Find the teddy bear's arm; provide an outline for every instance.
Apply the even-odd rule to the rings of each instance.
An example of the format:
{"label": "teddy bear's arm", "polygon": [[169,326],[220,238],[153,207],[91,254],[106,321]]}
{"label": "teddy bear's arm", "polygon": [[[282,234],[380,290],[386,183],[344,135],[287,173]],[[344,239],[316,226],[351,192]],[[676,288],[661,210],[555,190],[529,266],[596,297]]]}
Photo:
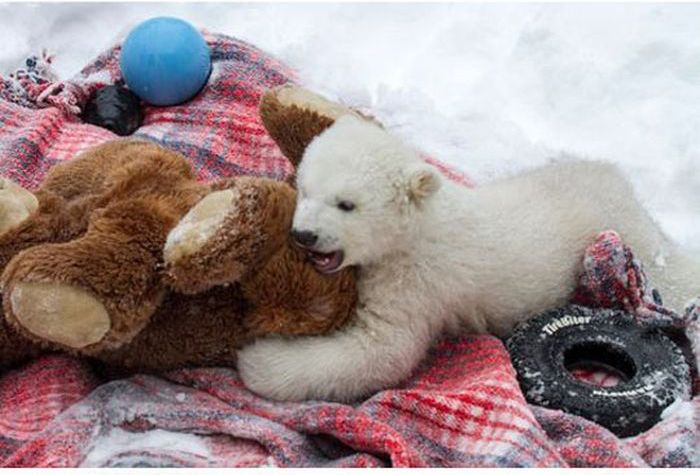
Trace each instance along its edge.
{"label": "teddy bear's arm", "polygon": [[238,281],[250,271],[259,269],[272,255],[280,249],[288,237],[295,203],[295,192],[289,185],[266,178],[240,177],[230,182],[231,187],[211,192],[189,211],[169,234],[164,249],[164,257],[170,286],[178,291],[191,294],[203,291],[217,285],[231,284]]}
{"label": "teddy bear's arm", "polygon": [[[53,166],[42,183],[39,189],[32,193],[6,178],[0,178],[0,273],[11,258],[21,251],[35,245],[58,242],[67,242],[85,233],[91,214],[95,209],[106,206],[112,197],[108,191],[109,187],[123,179],[125,175],[139,175],[132,170],[150,158],[150,154],[159,155],[164,153],[161,148],[147,142],[132,140],[116,140],[88,149],[73,159]],[[181,159],[185,166],[175,167],[177,172],[195,180],[190,170],[186,169],[186,160]]]}
{"label": "teddy bear's arm", "polygon": [[[65,242],[75,238],[85,232],[88,222],[86,210],[92,208],[93,204],[89,197],[81,197],[68,203],[62,198],[50,192],[39,190],[33,195],[37,201],[37,207],[26,217],[0,234],[0,274],[4,269],[9,261],[20,252],[34,246],[47,243]],[[3,200],[0,195],[0,208],[3,208]]]}

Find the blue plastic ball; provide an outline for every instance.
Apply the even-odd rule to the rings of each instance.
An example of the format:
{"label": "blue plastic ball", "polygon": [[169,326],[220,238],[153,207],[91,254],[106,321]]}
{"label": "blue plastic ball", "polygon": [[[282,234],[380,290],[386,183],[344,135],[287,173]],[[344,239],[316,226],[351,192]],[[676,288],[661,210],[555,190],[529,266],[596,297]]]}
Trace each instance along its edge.
{"label": "blue plastic ball", "polygon": [[190,99],[198,93],[206,83],[211,70],[210,50],[202,35],[190,24],[180,19],[168,17],[156,17],[141,23],[130,32],[122,46],[120,64],[123,77],[129,89],[151,105],[164,106],[179,104]]}

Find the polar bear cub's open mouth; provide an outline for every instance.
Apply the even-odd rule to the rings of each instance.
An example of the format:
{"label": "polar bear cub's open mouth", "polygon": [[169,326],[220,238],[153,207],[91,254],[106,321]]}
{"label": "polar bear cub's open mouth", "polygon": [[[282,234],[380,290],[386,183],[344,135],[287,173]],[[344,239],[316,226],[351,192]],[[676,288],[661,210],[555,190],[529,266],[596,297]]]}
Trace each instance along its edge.
{"label": "polar bear cub's open mouth", "polygon": [[298,237],[297,233],[293,232],[292,234],[294,243],[305,252],[309,261],[318,272],[325,274],[333,273],[339,270],[344,260],[344,254],[343,250],[336,250],[328,252],[323,252],[315,250],[313,245],[305,244],[303,240]]}
{"label": "polar bear cub's open mouth", "polygon": [[309,260],[317,271],[324,273],[332,273],[340,269],[344,259],[344,252],[341,250],[335,251],[328,253],[316,252],[310,249],[306,249]]}

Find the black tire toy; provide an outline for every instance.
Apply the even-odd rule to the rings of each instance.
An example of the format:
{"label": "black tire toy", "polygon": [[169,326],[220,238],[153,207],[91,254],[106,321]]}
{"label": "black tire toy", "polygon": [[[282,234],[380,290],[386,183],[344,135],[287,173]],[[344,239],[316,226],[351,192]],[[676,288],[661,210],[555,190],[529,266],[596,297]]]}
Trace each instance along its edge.
{"label": "black tire toy", "polygon": [[[621,437],[633,436],[650,428],[659,420],[664,409],[679,398],[689,398],[691,390],[690,369],[680,348],[660,330],[640,326],[632,316],[621,311],[594,309],[577,306],[569,306],[539,315],[519,325],[506,343],[523,392],[527,400],[534,404],[575,414],[600,424]],[[590,384],[575,378],[570,372],[576,368],[602,368],[619,376],[620,381],[616,386],[604,387]]]}
{"label": "black tire toy", "polygon": [[143,115],[141,108],[141,100],[134,93],[120,85],[110,85],[95,91],[85,105],[83,116],[84,121],[107,129],[120,136],[130,135],[142,125]]}

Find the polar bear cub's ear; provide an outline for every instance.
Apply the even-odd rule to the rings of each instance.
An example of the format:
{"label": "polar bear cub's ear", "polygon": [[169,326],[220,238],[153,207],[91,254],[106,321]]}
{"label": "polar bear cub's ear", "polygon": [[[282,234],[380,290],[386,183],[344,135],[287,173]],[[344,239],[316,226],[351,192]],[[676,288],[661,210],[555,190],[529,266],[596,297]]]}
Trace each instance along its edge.
{"label": "polar bear cub's ear", "polygon": [[425,164],[424,166],[416,167],[409,172],[407,188],[408,200],[413,203],[420,204],[424,200],[435,193],[441,187],[441,179],[433,168]]}

